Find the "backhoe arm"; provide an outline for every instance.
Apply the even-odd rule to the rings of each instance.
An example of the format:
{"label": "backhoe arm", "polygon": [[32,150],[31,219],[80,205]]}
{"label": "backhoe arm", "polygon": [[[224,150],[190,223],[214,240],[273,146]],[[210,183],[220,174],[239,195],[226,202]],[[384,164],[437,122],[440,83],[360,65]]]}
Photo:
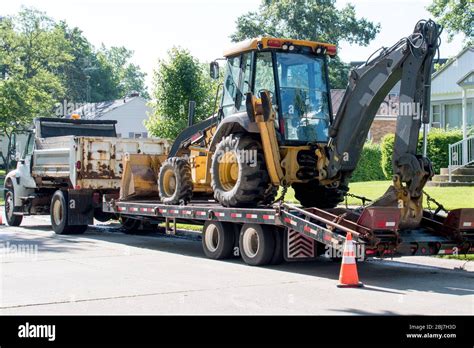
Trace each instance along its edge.
{"label": "backhoe arm", "polygon": [[[398,81],[401,81],[399,107],[392,163],[394,176],[391,201],[399,201],[401,195],[409,196],[408,200],[415,200],[415,205],[419,206],[424,185],[434,175],[429,160],[417,154],[417,148],[421,123],[425,124],[429,123],[431,71],[433,59],[439,46],[439,36],[442,28],[431,20],[426,21],[422,20],[417,23],[413,33],[390,48],[382,51],[379,56],[362,66],[351,71],[349,83],[334,122],[330,128],[329,133],[327,179],[340,178],[341,183],[346,183],[356,167],[370,128],[379,107],[388,93]],[[379,205],[391,205],[386,201]]]}

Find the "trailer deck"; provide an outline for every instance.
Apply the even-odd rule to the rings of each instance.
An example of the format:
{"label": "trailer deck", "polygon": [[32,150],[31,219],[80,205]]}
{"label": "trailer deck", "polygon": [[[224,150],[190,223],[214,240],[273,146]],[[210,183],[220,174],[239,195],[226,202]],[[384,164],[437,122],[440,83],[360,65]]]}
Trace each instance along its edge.
{"label": "trailer deck", "polygon": [[462,209],[454,210],[446,217],[431,217],[431,213],[426,211],[420,228],[415,230],[399,230],[400,209],[391,207],[339,208],[324,210],[316,208],[303,209],[295,205],[284,203],[276,204],[272,206],[255,208],[227,208],[209,201],[193,201],[186,205],[166,205],[154,200],[139,200],[125,201],[117,199],[117,195],[103,195],[103,211],[130,218],[154,221],[168,221],[196,224],[204,224],[208,221],[217,221],[239,225],[249,224],[269,225],[286,231],[283,246],[285,259],[292,260],[311,259],[319,255],[317,244],[325,246],[326,251],[342,252],[347,233],[352,233],[359,259],[374,257],[393,257],[407,255],[420,255],[424,256],[469,253],[474,253],[474,209]]}

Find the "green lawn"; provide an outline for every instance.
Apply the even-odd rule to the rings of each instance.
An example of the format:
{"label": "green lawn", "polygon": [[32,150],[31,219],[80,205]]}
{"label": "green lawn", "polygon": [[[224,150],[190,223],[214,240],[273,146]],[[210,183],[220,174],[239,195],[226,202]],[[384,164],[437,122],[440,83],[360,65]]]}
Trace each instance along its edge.
{"label": "green lawn", "polygon": [[[469,207],[474,207],[474,187],[453,187],[449,188],[445,187],[426,187],[425,190],[430,196],[445,206],[446,209],[464,208]],[[366,197],[371,199],[375,199],[383,195],[391,182],[389,181],[373,181],[371,182],[365,182],[351,183],[349,192],[356,195]],[[297,201],[294,196],[294,191],[290,188],[287,193],[286,197],[286,201],[296,203]],[[348,204],[353,205],[358,205],[362,202],[355,198],[348,197]]]}

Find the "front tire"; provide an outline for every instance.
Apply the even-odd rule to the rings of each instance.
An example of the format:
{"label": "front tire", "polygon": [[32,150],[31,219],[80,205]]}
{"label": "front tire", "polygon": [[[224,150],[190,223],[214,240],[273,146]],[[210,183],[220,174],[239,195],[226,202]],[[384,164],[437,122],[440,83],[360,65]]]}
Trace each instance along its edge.
{"label": "front tire", "polygon": [[212,159],[211,168],[211,185],[214,192],[214,198],[224,206],[229,207],[244,207],[255,206],[266,199],[269,200],[265,195],[269,186],[269,179],[265,164],[264,156],[259,142],[251,137],[242,135],[230,135],[221,140],[217,145]]}
{"label": "front tire", "polygon": [[158,184],[160,193],[161,201],[166,204],[173,205],[177,205],[183,202],[186,204],[191,200],[193,191],[193,186],[191,173],[191,169],[189,163],[186,159],[177,157],[172,157],[165,160],[160,168],[158,179]]}
{"label": "front tire", "polygon": [[5,195],[5,201],[4,205],[5,211],[6,221],[9,226],[20,226],[21,222],[22,222],[23,216],[21,215],[14,215],[14,201],[15,203],[14,195],[14,191],[13,187],[9,188],[6,188]]}

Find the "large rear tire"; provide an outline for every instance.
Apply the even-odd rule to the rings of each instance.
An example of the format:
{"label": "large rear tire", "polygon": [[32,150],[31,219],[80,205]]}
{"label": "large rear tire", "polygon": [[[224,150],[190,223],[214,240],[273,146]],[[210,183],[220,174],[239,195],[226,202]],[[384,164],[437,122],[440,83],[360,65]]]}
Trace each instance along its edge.
{"label": "large rear tire", "polygon": [[249,136],[241,135],[230,135],[221,140],[217,145],[211,163],[211,185],[214,192],[214,198],[224,206],[229,207],[244,207],[255,206],[264,200],[266,191],[269,186],[269,179],[265,164],[264,156],[259,142]]}
{"label": "large rear tire", "polygon": [[14,191],[13,187],[9,188],[5,188],[5,196],[4,194],[5,202],[4,204],[6,221],[9,226],[20,226],[21,222],[22,222],[23,216],[21,215],[14,215],[14,201],[15,203],[14,195]]}
{"label": "large rear tire", "polygon": [[193,186],[191,174],[191,169],[189,163],[186,159],[177,157],[172,157],[164,161],[159,171],[158,182],[161,200],[164,204],[175,205],[183,203],[188,203],[192,197]]}
{"label": "large rear tire", "polygon": [[57,190],[53,195],[51,201],[50,211],[51,223],[53,229],[56,234],[81,234],[85,232],[88,226],[86,225],[68,225],[68,212],[67,199],[68,195],[66,191]]}
{"label": "large rear tire", "polygon": [[333,208],[335,207],[344,200],[344,192],[348,191],[343,188],[328,188],[324,186],[319,185],[318,181],[312,181],[307,183],[294,183],[292,186],[295,192],[295,197],[300,203],[304,207],[313,207],[325,209]]}

